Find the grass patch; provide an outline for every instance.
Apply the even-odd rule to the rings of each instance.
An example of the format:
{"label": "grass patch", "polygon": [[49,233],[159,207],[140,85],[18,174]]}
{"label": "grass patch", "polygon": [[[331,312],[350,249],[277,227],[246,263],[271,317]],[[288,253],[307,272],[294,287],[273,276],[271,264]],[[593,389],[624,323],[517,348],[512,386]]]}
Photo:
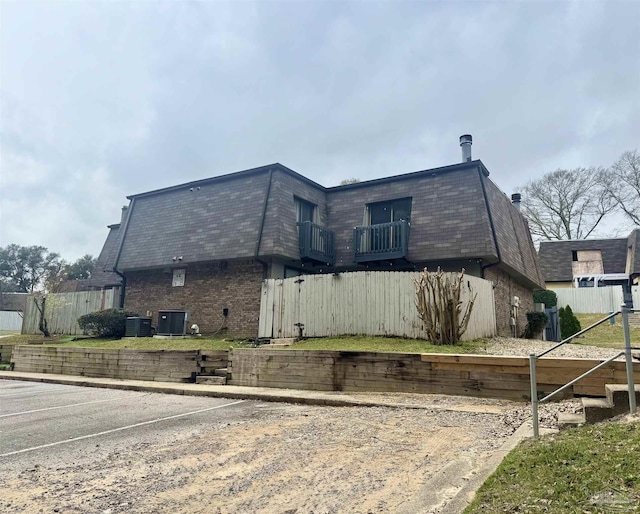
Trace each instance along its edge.
{"label": "grass patch", "polygon": [[[615,317],[615,324],[611,325],[608,321],[591,330],[582,336],[574,339],[573,344],[603,347],[603,348],[624,349],[624,338],[622,320],[621,314]],[[608,314],[575,314],[580,322],[582,329],[586,328],[590,325],[604,318]],[[630,327],[631,343],[632,346],[640,346],[640,328]]]}
{"label": "grass patch", "polygon": [[231,348],[248,347],[252,347],[254,342],[223,339],[194,338],[180,339],[162,339],[147,337],[141,337],[137,338],[107,339],[89,338],[85,338],[74,341],[70,340],[66,341],[57,341],[50,344],[45,344],[45,346],[73,347],[88,348],[121,349],[156,350],[195,350],[199,349],[208,350],[227,350]]}
{"label": "grass patch", "polygon": [[625,513],[640,512],[640,469],[637,464],[640,453],[640,420],[632,423],[609,423],[568,430],[536,441],[530,440],[525,441],[509,454],[491,477],[483,484],[472,503],[463,513],[470,514],[507,512],[564,514],[571,513]]}
{"label": "grass patch", "polygon": [[[314,338],[301,341],[290,346],[274,347],[274,349],[351,351],[370,352],[430,353],[486,353],[487,339],[480,339],[463,343],[458,345],[433,345],[426,341],[393,337],[351,336],[328,338]],[[207,349],[212,350],[226,350],[232,348],[249,348],[254,347],[254,341],[240,340],[200,338],[174,339],[142,338],[102,339],[77,336],[64,336],[57,338],[53,338],[43,346],[55,346],[88,348],[158,350],[162,349],[181,350]],[[26,345],[28,340],[43,340],[40,336],[28,335],[21,335],[2,339],[3,344]]]}
{"label": "grass patch", "polygon": [[488,340],[484,339],[469,341],[456,345],[432,345],[429,341],[391,337],[349,336],[342,337],[313,338],[301,341],[287,347],[275,347],[282,349],[305,350],[359,351],[364,352],[387,352],[410,353],[486,353],[486,347]]}

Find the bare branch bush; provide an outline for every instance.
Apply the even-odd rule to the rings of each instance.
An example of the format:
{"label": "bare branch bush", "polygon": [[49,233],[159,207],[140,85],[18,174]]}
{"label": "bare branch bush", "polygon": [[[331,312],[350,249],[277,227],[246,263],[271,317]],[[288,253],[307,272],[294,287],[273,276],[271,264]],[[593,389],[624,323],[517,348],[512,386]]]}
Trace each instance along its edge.
{"label": "bare branch bush", "polygon": [[459,273],[445,273],[438,267],[437,272],[429,272],[426,267],[421,273],[418,279],[414,279],[416,290],[416,307],[429,341],[437,345],[450,345],[457,344],[468,327],[470,317],[477,295],[471,291],[472,295],[464,309],[461,297],[463,287],[464,269]]}

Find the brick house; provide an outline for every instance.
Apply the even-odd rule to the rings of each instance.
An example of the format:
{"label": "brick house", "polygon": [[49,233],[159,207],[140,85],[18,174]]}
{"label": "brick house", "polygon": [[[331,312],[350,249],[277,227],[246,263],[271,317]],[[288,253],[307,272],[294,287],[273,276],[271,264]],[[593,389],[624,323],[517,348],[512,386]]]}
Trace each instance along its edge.
{"label": "brick house", "polygon": [[521,301],[519,327],[526,325],[526,312],[533,309],[532,290],[544,288],[528,226],[516,205],[489,179],[489,172],[480,160],[471,160],[470,153],[463,163],[341,186],[326,188],[278,163],[131,196],[121,224],[112,226],[98,265],[114,277],[124,277],[124,308],[157,318],[158,310],[185,310],[203,333],[212,333],[224,326],[230,337],[255,337],[257,332],[262,281],[266,278],[285,278],[304,273],[336,273],[360,270],[420,270],[424,268],[457,271],[464,267],[468,274],[494,281],[498,334],[510,334],[510,303],[515,295]]}
{"label": "brick house", "polygon": [[635,229],[625,238],[548,241],[540,243],[539,255],[541,271],[548,287],[554,288],[622,286],[626,301],[631,302],[631,286],[640,284],[640,229]]}

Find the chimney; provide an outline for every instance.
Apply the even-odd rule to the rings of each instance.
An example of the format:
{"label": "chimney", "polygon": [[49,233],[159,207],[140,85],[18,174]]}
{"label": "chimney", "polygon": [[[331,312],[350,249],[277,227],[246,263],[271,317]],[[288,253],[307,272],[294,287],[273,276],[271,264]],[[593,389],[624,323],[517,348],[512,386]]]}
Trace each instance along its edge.
{"label": "chimney", "polygon": [[520,211],[521,207],[521,194],[519,193],[515,193],[511,195],[511,199],[512,203],[517,210]]}
{"label": "chimney", "polygon": [[462,162],[468,162],[472,160],[471,148],[472,142],[472,135],[467,134],[460,136],[460,145],[462,149]]}
{"label": "chimney", "polygon": [[129,206],[124,206],[122,207],[121,220],[121,224],[124,224],[125,221],[127,216]]}

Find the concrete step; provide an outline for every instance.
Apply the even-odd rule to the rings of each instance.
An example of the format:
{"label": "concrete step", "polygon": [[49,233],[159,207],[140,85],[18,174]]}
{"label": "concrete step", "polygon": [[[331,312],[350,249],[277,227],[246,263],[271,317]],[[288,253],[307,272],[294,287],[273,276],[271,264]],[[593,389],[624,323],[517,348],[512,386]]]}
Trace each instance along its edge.
{"label": "concrete step", "polygon": [[610,418],[614,416],[614,405],[606,398],[582,398],[582,402],[586,423],[596,423]]}
{"label": "concrete step", "polygon": [[214,370],[214,376],[224,377],[227,378],[228,376],[228,368],[218,368]]}
{"label": "concrete step", "polygon": [[583,425],[586,423],[586,419],[584,413],[558,413],[558,429],[569,428]]}
{"label": "concrete step", "polygon": [[296,338],[280,338],[276,339],[271,339],[270,341],[270,345],[287,346],[291,345],[296,342]]}
{"label": "concrete step", "polygon": [[200,375],[196,377],[196,384],[219,385],[226,385],[226,381],[227,381],[226,377],[206,375]]}
{"label": "concrete step", "polygon": [[[608,401],[613,407],[614,416],[629,412],[629,395],[628,386],[625,384],[606,384],[605,387],[606,397]],[[636,405],[640,405],[640,384],[635,384],[635,391]]]}

